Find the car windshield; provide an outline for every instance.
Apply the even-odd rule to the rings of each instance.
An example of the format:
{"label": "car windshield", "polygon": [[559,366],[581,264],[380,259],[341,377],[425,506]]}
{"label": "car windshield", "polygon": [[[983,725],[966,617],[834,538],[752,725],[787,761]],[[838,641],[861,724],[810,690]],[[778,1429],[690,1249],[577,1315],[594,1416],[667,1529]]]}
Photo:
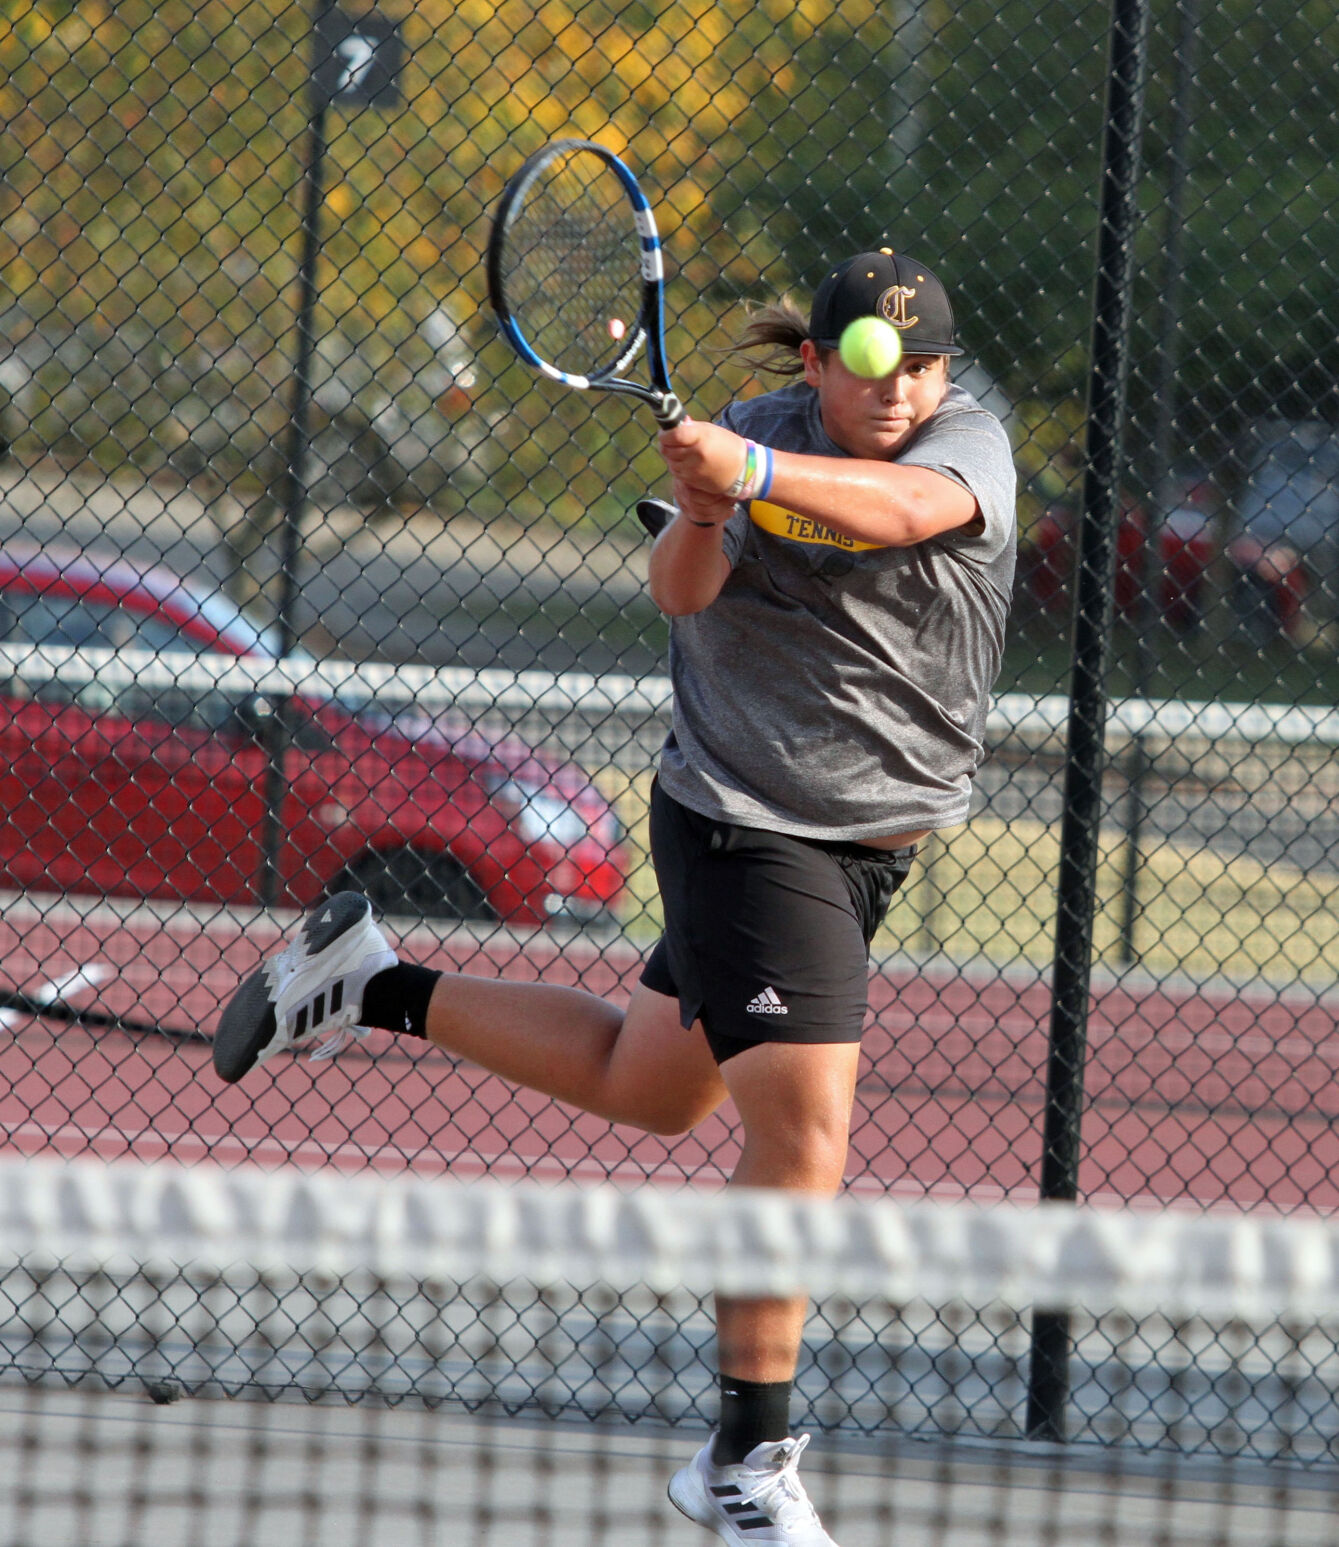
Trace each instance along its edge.
{"label": "car windshield", "polygon": [[199,654],[206,646],[184,634],[169,619],[135,613],[119,605],[85,598],[13,590],[0,594],[0,640],[22,644],[45,644],[76,647],[139,648],[157,652],[186,650]]}
{"label": "car windshield", "polygon": [[255,653],[277,658],[278,650],[278,632],[275,628],[260,629],[223,597],[215,594],[196,595],[192,591],[191,600],[198,608],[203,619],[242,653]]}
{"label": "car windshield", "polygon": [[1261,452],[1249,477],[1240,508],[1242,530],[1264,541],[1285,541],[1304,553],[1339,543],[1339,437],[1316,433],[1316,426],[1305,425],[1283,434]]}

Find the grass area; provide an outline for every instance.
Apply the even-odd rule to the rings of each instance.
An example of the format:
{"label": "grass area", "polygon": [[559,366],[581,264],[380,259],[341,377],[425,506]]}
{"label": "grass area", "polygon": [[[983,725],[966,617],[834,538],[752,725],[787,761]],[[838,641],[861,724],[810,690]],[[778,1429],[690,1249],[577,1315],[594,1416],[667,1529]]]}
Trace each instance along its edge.
{"label": "grass area", "polygon": [[[1220,619],[1182,639],[1164,628],[1155,628],[1145,636],[1146,655],[1143,669],[1149,672],[1149,696],[1209,701],[1332,705],[1339,701],[1339,656],[1325,646],[1304,649],[1282,638],[1262,647]],[[1029,614],[1021,602],[1014,608],[997,692],[1068,693],[1072,663],[1070,630],[1062,620]],[[1108,690],[1114,698],[1134,693],[1140,669],[1138,637],[1124,622],[1114,630],[1110,655]]]}
{"label": "grass area", "polygon": [[[1139,907],[1134,936],[1139,965],[1159,975],[1182,971],[1201,977],[1218,974],[1283,983],[1333,984],[1339,939],[1339,875],[1306,873],[1297,867],[1163,841],[1145,847],[1138,876]],[[896,910],[875,946],[939,949],[955,959],[980,954],[999,964],[1050,965],[1054,947],[1056,878],[1059,860],[1059,829],[1029,819],[1012,823],[981,816],[966,827],[930,842],[899,914]],[[1121,894],[1126,861],[1124,837],[1109,833],[1101,844],[1097,884],[1098,910],[1094,928],[1094,961],[1120,967]],[[905,935],[908,911],[917,921],[918,937],[914,942]]]}
{"label": "grass area", "polygon": [[[1247,856],[1227,857],[1205,848],[1162,842],[1145,849],[1139,876],[1140,912],[1134,932],[1139,965],[1161,977],[1177,972],[1323,987],[1334,984],[1339,957],[1339,875],[1310,873],[1276,861],[1267,866]],[[1053,959],[1059,829],[1034,820],[1006,822],[983,815],[964,827],[931,839],[875,942],[875,954],[904,951],[962,961],[982,957],[1002,968],[1021,964],[1046,969]],[[640,861],[632,877],[626,917],[628,932],[636,939],[654,940],[661,926],[660,906],[649,856],[647,812],[651,775],[638,776],[619,804]],[[1104,838],[1099,863],[1094,962],[1118,968],[1124,840],[1114,833]]]}

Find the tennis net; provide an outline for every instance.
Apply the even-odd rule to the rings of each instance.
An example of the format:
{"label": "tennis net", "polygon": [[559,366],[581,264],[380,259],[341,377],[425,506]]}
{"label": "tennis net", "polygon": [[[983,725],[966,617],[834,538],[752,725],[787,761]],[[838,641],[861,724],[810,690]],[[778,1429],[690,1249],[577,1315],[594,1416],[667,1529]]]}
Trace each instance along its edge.
{"label": "tennis net", "polygon": [[[1246,1361],[1229,1358],[1245,1327],[1287,1327],[1300,1362],[1335,1381],[1339,1228],[1323,1221],[844,1199],[833,1203],[767,1194],[480,1182],[36,1158],[0,1160],[0,1435],[10,1485],[0,1495],[0,1543],[134,1544],[557,1547],[712,1540],[665,1501],[665,1481],[705,1439],[709,1398],[685,1412],[677,1392],[711,1386],[708,1296],[812,1293],[829,1323],[854,1335],[802,1380],[795,1428],[815,1431],[803,1472],[812,1499],[840,1547],[912,1542],[978,1547],[1073,1540],[1113,1547],[1167,1541],[1216,1547],[1317,1547],[1339,1536],[1339,1460],[1299,1398],[1289,1445],[1271,1456],[1178,1454],[1173,1392],[1160,1443],[1037,1443],[1021,1438],[1024,1347],[1034,1311],[1069,1316],[1076,1360],[1100,1326],[1105,1378],[1138,1393],[1144,1366],[1179,1339],[1189,1368],[1210,1343],[1226,1352],[1213,1400],[1231,1427],[1236,1406],[1259,1399]],[[899,1430],[895,1347],[936,1319],[1019,1353],[1012,1422],[989,1439],[965,1419],[984,1391],[959,1336],[934,1439]],[[866,1408],[882,1403],[885,1422],[853,1428],[847,1420],[855,1391]]]}

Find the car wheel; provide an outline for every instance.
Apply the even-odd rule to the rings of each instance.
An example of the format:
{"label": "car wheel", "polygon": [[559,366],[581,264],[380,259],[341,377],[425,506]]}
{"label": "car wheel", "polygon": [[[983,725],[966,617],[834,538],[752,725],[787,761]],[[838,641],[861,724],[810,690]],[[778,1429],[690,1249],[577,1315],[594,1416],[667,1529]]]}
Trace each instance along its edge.
{"label": "car wheel", "polygon": [[367,854],[352,863],[330,890],[353,890],[365,894],[379,913],[402,914],[437,920],[492,919],[493,915],[478,885],[459,862],[445,852],[427,852],[408,848]]}

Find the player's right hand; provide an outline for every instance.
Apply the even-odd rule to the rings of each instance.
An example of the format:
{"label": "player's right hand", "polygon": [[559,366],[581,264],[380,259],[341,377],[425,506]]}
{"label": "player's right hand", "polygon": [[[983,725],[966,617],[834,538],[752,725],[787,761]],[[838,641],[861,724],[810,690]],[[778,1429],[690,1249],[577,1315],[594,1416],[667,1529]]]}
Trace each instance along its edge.
{"label": "player's right hand", "polygon": [[707,494],[724,495],[738,479],[746,454],[746,443],[743,438],[721,426],[701,421],[685,421],[673,429],[659,434],[659,446],[676,483]]}

